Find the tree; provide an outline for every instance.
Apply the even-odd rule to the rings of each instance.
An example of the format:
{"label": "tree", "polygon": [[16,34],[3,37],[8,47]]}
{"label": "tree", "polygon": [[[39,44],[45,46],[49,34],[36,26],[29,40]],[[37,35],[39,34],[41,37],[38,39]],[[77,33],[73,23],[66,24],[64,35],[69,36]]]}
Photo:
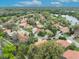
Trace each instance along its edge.
{"label": "tree", "polygon": [[3,42],[4,34],[1,30],[0,32],[0,45],[2,48],[3,44],[2,45]]}
{"label": "tree", "polygon": [[67,50],[74,50],[79,51],[79,48],[74,45],[76,44],[72,44],[65,49]]}
{"label": "tree", "polygon": [[79,24],[75,24],[75,25],[71,27],[75,30],[79,29]]}
{"label": "tree", "polygon": [[3,43],[2,45],[3,41],[2,43],[3,39],[4,33],[0,31],[0,59],[2,59],[1,55],[2,57],[2,47]]}
{"label": "tree", "polygon": [[2,46],[3,56],[2,57],[6,59],[9,59],[7,58],[11,59],[15,59],[14,52],[16,51],[16,47],[14,45],[10,44],[6,44],[3,48]]}
{"label": "tree", "polygon": [[63,47],[62,47],[59,45],[54,41],[47,41],[47,42],[43,44],[40,44],[40,46],[33,45],[35,44],[30,45],[28,52],[28,59],[60,59],[62,54],[64,51]]}
{"label": "tree", "polygon": [[46,31],[44,29],[42,32],[41,30],[38,34],[38,36],[44,37],[46,35]]}

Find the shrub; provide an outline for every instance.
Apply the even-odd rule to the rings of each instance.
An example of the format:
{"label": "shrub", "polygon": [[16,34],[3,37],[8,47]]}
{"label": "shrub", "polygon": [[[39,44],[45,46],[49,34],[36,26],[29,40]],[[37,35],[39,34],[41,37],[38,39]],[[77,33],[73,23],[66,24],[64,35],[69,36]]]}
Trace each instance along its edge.
{"label": "shrub", "polygon": [[64,51],[63,47],[60,46],[56,43],[52,41],[49,41],[41,45],[40,43],[40,46],[37,46],[33,44],[29,47],[28,54],[28,59],[60,59],[62,57],[60,57]]}
{"label": "shrub", "polygon": [[66,40],[66,37],[60,36],[59,39],[64,40]]}
{"label": "shrub", "polygon": [[57,28],[52,28],[51,31],[52,31],[55,36],[58,30]]}
{"label": "shrub", "polygon": [[0,37],[4,37],[4,34],[1,30],[0,33]]}
{"label": "shrub", "polygon": [[30,33],[28,42],[26,43],[29,45],[35,43],[33,42],[37,42],[37,38],[35,37],[34,36],[32,33]]}
{"label": "shrub", "polygon": [[38,34],[38,36],[44,37],[46,35],[46,31],[40,31]]}
{"label": "shrub", "polygon": [[71,49],[69,50],[74,50],[79,51],[79,48],[77,47],[73,44],[72,44],[66,48],[66,50]]}
{"label": "shrub", "polygon": [[8,59],[6,58],[13,59],[15,58],[13,52],[17,51],[16,50],[16,47],[13,45],[7,45],[2,48],[3,54],[3,58]]}

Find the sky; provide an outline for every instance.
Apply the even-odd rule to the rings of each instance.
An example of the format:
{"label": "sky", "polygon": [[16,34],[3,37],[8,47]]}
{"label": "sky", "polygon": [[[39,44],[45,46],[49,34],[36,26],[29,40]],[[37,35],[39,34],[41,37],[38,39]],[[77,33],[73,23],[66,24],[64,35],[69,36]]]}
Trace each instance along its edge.
{"label": "sky", "polygon": [[0,0],[0,7],[79,7],[79,0]]}

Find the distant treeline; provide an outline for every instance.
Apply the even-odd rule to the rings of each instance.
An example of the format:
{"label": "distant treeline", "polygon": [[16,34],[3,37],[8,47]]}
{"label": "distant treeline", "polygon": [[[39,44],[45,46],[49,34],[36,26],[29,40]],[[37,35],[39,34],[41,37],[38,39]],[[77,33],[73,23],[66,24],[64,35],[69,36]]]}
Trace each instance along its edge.
{"label": "distant treeline", "polygon": [[[0,11],[0,17],[3,16],[13,16],[17,15],[17,16],[26,14],[30,13],[30,10],[32,14],[34,11],[35,14],[35,12],[42,13],[44,11],[46,11],[50,13],[64,15],[68,15],[76,17],[78,20],[79,18],[78,14],[79,16],[79,8],[71,8],[73,7],[69,8],[66,8],[62,7],[64,8],[57,7],[59,8],[52,7],[54,8],[50,7],[52,8],[1,8]],[[33,12],[32,12],[32,11],[33,11]]]}

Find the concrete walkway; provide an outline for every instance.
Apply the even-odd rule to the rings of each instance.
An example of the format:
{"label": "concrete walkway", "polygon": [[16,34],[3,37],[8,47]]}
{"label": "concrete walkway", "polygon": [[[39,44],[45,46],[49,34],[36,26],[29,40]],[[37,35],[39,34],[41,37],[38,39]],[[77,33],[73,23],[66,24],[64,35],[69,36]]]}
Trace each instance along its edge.
{"label": "concrete walkway", "polygon": [[76,47],[79,47],[79,43],[75,41],[74,36],[74,35],[71,36],[66,39],[69,40],[73,43],[74,43]]}

